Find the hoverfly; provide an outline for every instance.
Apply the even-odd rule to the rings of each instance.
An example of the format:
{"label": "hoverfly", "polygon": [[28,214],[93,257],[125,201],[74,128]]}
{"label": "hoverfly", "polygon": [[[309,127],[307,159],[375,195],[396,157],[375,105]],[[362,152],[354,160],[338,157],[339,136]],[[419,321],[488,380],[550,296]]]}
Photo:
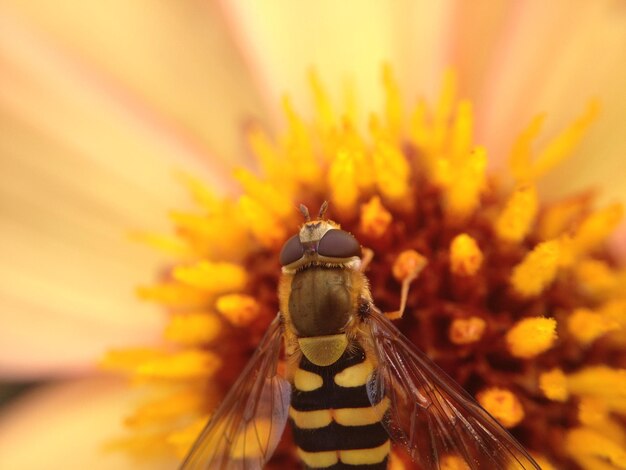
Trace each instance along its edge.
{"label": "hoverfly", "polygon": [[[380,470],[387,468],[392,442],[403,447],[420,469],[441,470],[449,457],[464,462],[467,469],[503,470],[540,468],[519,443],[461,387],[410,342],[373,303],[367,279],[362,271],[362,251],[358,241],[332,221],[324,218],[326,207],[324,203],[316,220],[311,220],[305,205],[300,208],[306,219],[299,232],[286,242],[280,255],[282,274],[278,288],[280,310],[238,380],[214,413],[182,464],[181,469],[233,469],[260,470],[271,457],[290,419],[297,454],[305,468]],[[277,371],[283,344],[286,365],[284,377]]]}

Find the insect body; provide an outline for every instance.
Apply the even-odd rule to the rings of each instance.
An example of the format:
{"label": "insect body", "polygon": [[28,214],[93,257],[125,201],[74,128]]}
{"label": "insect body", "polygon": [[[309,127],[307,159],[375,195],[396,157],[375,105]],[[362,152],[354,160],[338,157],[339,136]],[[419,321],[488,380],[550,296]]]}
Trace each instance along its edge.
{"label": "insect body", "polygon": [[[275,451],[287,421],[291,420],[296,451],[305,468],[364,470],[386,470],[392,442],[403,447],[422,470],[444,469],[447,459],[456,459],[472,470],[540,469],[517,441],[505,430],[458,385],[411,344],[373,304],[367,280],[361,269],[361,247],[356,239],[333,222],[323,219],[324,205],[318,220],[305,222],[299,232],[286,242],[281,253],[282,275],[279,287],[280,312],[272,323],[248,365],[195,443],[181,469],[261,469]],[[278,374],[278,362],[283,343],[287,367],[285,377]]]}

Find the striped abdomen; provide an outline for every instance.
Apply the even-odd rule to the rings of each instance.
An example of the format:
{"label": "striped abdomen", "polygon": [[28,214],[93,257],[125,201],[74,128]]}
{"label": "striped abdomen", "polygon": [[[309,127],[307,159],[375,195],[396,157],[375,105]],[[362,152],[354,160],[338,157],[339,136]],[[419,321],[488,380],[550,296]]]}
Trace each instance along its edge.
{"label": "striped abdomen", "polygon": [[367,359],[363,350],[357,346],[348,348],[337,362],[329,366],[318,366],[312,363],[303,356],[294,377],[290,414],[297,451],[306,468],[316,468],[358,470],[386,470],[390,447],[389,436],[380,422],[388,406],[387,398],[372,407],[367,395],[366,382],[373,369],[372,363]]}

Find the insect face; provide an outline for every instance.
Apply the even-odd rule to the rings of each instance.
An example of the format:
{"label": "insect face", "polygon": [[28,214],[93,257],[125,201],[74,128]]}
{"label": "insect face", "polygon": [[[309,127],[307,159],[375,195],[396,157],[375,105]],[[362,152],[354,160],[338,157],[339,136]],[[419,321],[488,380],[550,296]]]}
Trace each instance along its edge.
{"label": "insect face", "polygon": [[361,247],[359,243],[351,234],[340,229],[338,225],[328,220],[318,220],[305,223],[297,234],[290,238],[281,249],[280,262],[283,267],[283,273],[292,273],[308,265],[326,265],[358,269],[360,265]]}

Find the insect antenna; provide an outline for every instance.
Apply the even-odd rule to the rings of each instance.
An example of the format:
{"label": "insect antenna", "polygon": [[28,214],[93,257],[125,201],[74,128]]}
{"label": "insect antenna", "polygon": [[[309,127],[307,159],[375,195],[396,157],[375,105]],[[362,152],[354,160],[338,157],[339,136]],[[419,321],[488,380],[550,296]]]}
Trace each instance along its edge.
{"label": "insect antenna", "polygon": [[302,214],[304,217],[306,222],[309,222],[311,219],[308,208],[304,204],[300,204],[299,209]]}
{"label": "insect antenna", "polygon": [[323,219],[327,211],[328,207],[328,201],[324,201],[320,207],[318,215],[318,219]]}

